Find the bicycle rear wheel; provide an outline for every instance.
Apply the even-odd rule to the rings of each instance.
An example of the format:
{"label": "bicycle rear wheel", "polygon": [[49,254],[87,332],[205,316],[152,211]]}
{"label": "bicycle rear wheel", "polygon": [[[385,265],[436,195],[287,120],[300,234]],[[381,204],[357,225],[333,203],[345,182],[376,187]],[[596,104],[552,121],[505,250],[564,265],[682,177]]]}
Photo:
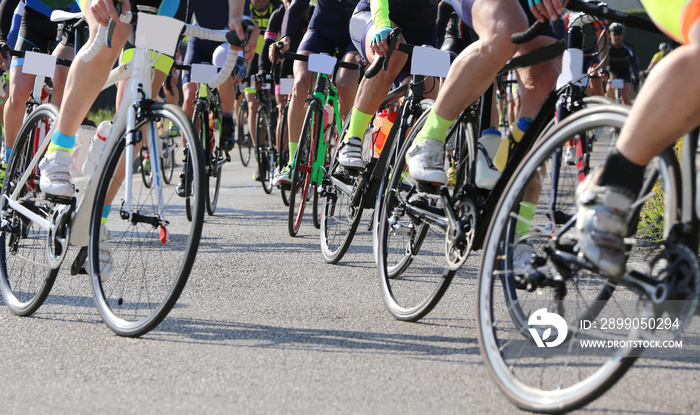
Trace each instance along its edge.
{"label": "bicycle rear wheel", "polygon": [[150,158],[149,149],[147,145],[142,145],[140,149],[140,158],[141,164],[138,169],[140,171],[144,186],[147,188],[150,188],[153,182],[153,175],[152,170],[150,164]]}
{"label": "bicycle rear wheel", "polygon": [[[29,316],[41,306],[49,294],[59,270],[50,265],[47,258],[47,246],[48,232],[29,219],[10,208],[7,199],[16,189],[16,185],[28,167],[58,114],[57,108],[50,104],[44,104],[32,111],[22,126],[12,151],[6,171],[2,189],[2,215],[7,227],[0,234],[0,285],[4,302],[12,313],[21,316]],[[35,166],[18,197],[19,202],[46,220],[50,219],[48,212],[52,210],[53,204],[39,198],[39,170]]]}
{"label": "bicycle rear wheel", "polygon": [[259,141],[262,137],[262,144],[259,153],[258,167],[259,167],[260,180],[263,188],[266,194],[271,194],[273,187],[274,174],[273,157],[274,152],[272,145],[272,138],[269,133],[270,131],[269,125],[270,121],[267,112],[266,108],[261,107],[258,111],[257,118],[257,138]]}
{"label": "bicycle rear wheel", "polygon": [[421,191],[419,184],[408,173],[405,161],[405,155],[424,123],[428,113],[427,108],[407,137],[391,169],[387,172],[382,180],[376,212],[375,231],[375,249],[383,300],[389,311],[396,319],[406,321],[417,321],[429,313],[438,303],[451,283],[456,271],[451,269],[446,259],[447,228],[432,221],[426,220],[419,215],[408,214],[415,207],[437,213],[443,211],[442,200],[438,195]]}
{"label": "bicycle rear wheel", "polygon": [[[330,264],[335,264],[342,259],[351,244],[362,216],[363,208],[361,204],[357,206],[351,202],[359,180],[358,176],[349,174],[339,165],[337,147],[333,150],[329,169],[324,175],[323,184],[324,194],[321,198],[322,204],[320,211],[320,233],[321,249],[324,260]],[[344,137],[351,115],[348,115],[344,124],[344,128],[339,137]],[[370,139],[366,133],[364,140]]]}
{"label": "bicycle rear wheel", "polygon": [[293,171],[290,198],[288,222],[288,229],[290,236],[294,237],[297,234],[301,224],[306,203],[309,196],[310,183],[313,163],[315,158],[315,148],[317,145],[317,124],[322,118],[316,102],[312,101],[308,107],[296,153],[296,160],[293,167]]}
{"label": "bicycle rear wheel", "polygon": [[[124,138],[120,139],[110,153],[105,167],[99,179],[90,228],[89,252],[91,283],[96,304],[102,318],[109,328],[119,335],[133,337],[142,335],[154,328],[167,316],[181,294],[193,266],[202,231],[205,199],[204,193],[205,171],[201,144],[189,120],[179,107],[169,104],[154,104],[149,107],[144,123],[153,123],[166,118],[179,127],[189,150],[188,163],[193,174],[192,180],[193,194],[191,198],[192,222],[188,221],[182,216],[184,199],[176,195],[174,186],[161,187],[162,197],[158,196],[156,185],[149,189],[139,188],[138,181],[134,181],[131,195],[125,195],[125,185],[115,176],[119,170],[123,170],[121,159],[125,153]],[[109,206],[108,193],[111,186],[118,186],[119,193],[130,199],[131,211],[127,212],[117,206],[112,209],[106,224],[112,237],[107,242],[111,248],[113,265],[111,273],[107,273],[100,267],[100,229],[102,213],[105,206]],[[122,214],[132,217],[123,220]]]}
{"label": "bicycle rear wheel", "polygon": [[242,164],[246,167],[249,165],[253,149],[253,145],[251,136],[248,125],[248,109],[247,104],[244,100],[239,109],[237,124],[237,141],[239,145],[239,153]]}
{"label": "bicycle rear wheel", "polygon": [[[636,292],[562,259],[576,258],[577,248],[576,214],[576,190],[579,184],[579,167],[561,163],[556,186],[552,186],[554,156],[573,136],[596,136],[588,150],[590,168],[603,164],[630,112],[625,106],[598,106],[575,113],[549,133],[529,152],[503,192],[487,233],[479,274],[477,303],[480,348],[491,377],[506,396],[520,408],[541,412],[566,412],[581,407],[607,391],[631,366],[643,349],[627,344],[606,348],[585,348],[583,341],[640,339],[641,332],[620,327],[603,331],[599,323],[583,331],[581,321],[636,316],[646,307]],[[674,155],[668,151],[655,160],[654,168],[647,169],[647,180],[640,198],[640,209],[657,204],[665,220],[658,233],[648,226],[634,226],[628,268],[650,275],[649,261],[657,256],[676,212],[679,181]],[[536,210],[531,221],[520,211],[524,201],[535,204]],[[557,190],[556,205],[550,206],[552,188]],[[539,317],[562,324],[537,324]],[[667,195],[663,202],[655,198],[657,192]],[[534,254],[538,262],[529,262]],[[560,212],[558,221],[553,212]]]}
{"label": "bicycle rear wheel", "polygon": [[[285,141],[285,138],[288,133],[287,130],[288,110],[289,106],[287,103],[284,108],[283,114],[280,127],[280,133],[277,142],[278,166],[280,170],[289,164],[289,158],[294,156],[288,153],[288,146]],[[285,206],[289,206],[289,185],[279,185],[282,201]]]}
{"label": "bicycle rear wheel", "polygon": [[161,159],[161,163],[163,175],[163,180],[166,185],[171,183],[175,167],[175,150],[177,146],[175,141],[175,137],[179,137],[179,135],[171,135],[171,127],[169,123],[163,122],[160,129],[160,136],[162,148]]}

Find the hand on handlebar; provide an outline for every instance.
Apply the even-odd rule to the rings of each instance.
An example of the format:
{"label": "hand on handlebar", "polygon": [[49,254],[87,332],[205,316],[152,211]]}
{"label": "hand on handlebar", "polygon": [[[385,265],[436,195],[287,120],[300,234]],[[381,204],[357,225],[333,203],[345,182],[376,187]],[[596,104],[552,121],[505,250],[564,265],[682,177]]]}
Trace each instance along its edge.
{"label": "hand on handlebar", "polygon": [[564,12],[564,7],[568,2],[568,0],[528,0],[531,11],[536,19],[541,22],[545,22],[546,18],[552,21],[557,21]]}
{"label": "hand on handlebar", "polygon": [[9,66],[10,54],[11,48],[4,42],[0,42],[0,66],[3,70],[7,70]]}
{"label": "hand on handlebar", "polygon": [[372,38],[370,45],[370,50],[375,54],[381,57],[387,56],[388,48],[388,42],[387,40],[389,35],[393,30],[389,27],[385,27],[377,30],[375,34]]}
{"label": "hand on handlebar", "polygon": [[[117,13],[114,0],[92,0],[91,6],[89,8],[91,12],[99,24],[102,25],[107,26],[111,19],[116,22],[119,22],[119,14]],[[129,9],[129,2],[121,2],[122,10],[122,15],[131,9]]]}
{"label": "hand on handlebar", "polygon": [[278,49],[278,45],[282,46],[280,49],[280,54],[283,54],[290,49],[290,40],[288,36],[284,36],[279,42],[272,43],[269,49],[268,56],[269,59],[272,64],[275,64],[274,59]]}
{"label": "hand on handlebar", "polygon": [[[259,35],[259,27],[257,23],[254,23],[254,28],[245,47],[244,54],[244,59],[248,62],[252,61],[253,57],[254,57]],[[245,31],[242,22],[248,19],[243,16],[238,16],[230,19],[229,22],[229,29],[236,32],[240,40],[245,40]],[[232,49],[237,50],[241,50],[243,48],[231,46]]]}

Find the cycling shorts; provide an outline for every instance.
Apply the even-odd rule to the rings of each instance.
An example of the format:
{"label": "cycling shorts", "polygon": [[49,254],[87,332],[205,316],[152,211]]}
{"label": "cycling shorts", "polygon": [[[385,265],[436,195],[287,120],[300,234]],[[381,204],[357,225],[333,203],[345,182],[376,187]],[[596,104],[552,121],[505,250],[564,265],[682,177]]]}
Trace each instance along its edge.
{"label": "cycling shorts", "polygon": [[[222,42],[219,42],[190,37],[187,47],[183,64],[187,65],[205,63],[213,63],[213,56],[215,51]],[[191,76],[190,71],[184,70],[182,74],[182,83],[185,84],[191,82]]]}
{"label": "cycling shorts", "polygon": [[37,49],[44,53],[48,53],[53,49],[56,44],[57,31],[58,23],[51,22],[50,18],[44,14],[26,5],[20,26],[18,38],[15,49],[21,51],[32,50]]}
{"label": "cycling shorts", "polygon": [[[368,61],[365,50],[367,35],[374,27],[374,25],[370,11],[362,10],[361,7],[364,3],[360,2],[350,22],[350,32],[353,43],[355,47],[361,54],[364,59]],[[425,24],[418,26],[413,26],[409,29],[406,28],[405,23],[401,21],[393,21],[396,25],[402,29],[401,33],[405,40],[409,44],[418,45],[437,46],[437,27],[435,18],[429,18],[424,20]],[[407,62],[405,66],[400,72],[395,80],[394,84],[398,86],[407,78],[410,76],[410,62]]]}
{"label": "cycling shorts", "polygon": [[[159,8],[158,14],[165,16],[172,17],[179,20],[184,21],[186,13],[186,0],[131,0],[131,6],[134,11],[137,5],[146,5]],[[154,68],[168,75],[174,63],[174,57],[169,55],[161,54],[151,51],[151,59],[156,61],[154,63]],[[122,54],[121,63],[124,64],[129,62],[133,56],[133,45],[128,42],[127,43]]]}
{"label": "cycling shorts", "polygon": [[323,27],[316,29],[309,28],[303,37],[298,49],[298,53],[304,51],[314,53],[327,53],[331,54],[337,49],[341,51],[344,55],[350,52],[354,52],[355,48],[347,32],[340,30],[329,32]]}
{"label": "cycling shorts", "polygon": [[689,32],[700,17],[700,0],[641,0],[642,4],[655,24],[661,28],[665,33],[679,42],[689,44]]}

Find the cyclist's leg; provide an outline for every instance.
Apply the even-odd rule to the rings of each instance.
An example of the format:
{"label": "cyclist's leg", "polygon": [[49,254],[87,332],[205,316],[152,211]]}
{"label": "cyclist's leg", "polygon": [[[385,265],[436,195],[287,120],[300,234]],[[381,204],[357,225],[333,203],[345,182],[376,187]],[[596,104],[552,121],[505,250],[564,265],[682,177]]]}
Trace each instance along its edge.
{"label": "cyclist's leg", "polygon": [[[344,119],[351,110],[353,101],[356,96],[358,88],[358,81],[359,71],[342,68],[338,71],[335,81],[338,92],[339,109],[342,120]],[[352,45],[350,42],[351,47],[347,47],[342,60],[345,62],[358,63],[359,54]]]}
{"label": "cyclist's leg", "polygon": [[468,22],[480,37],[463,51],[453,63],[435,104],[429,114],[425,125],[415,140],[413,148],[408,152],[406,161],[412,176],[418,180],[441,183],[445,183],[446,179],[442,164],[441,156],[448,128],[465,108],[480,97],[492,83],[498,71],[518,51],[519,46],[512,43],[510,39],[511,34],[526,29],[528,24],[527,16],[517,0],[463,0],[462,5]]}
{"label": "cyclist's leg", "polygon": [[[32,89],[35,76],[22,73],[24,58],[14,58],[10,65],[10,90],[4,116],[6,134],[6,157],[9,158],[9,154],[22,124],[23,116],[26,108],[25,104]],[[31,51],[37,49],[46,53],[55,42],[57,25],[51,22],[48,17],[39,12],[27,7],[21,21],[18,39],[15,49],[21,51]]]}
{"label": "cyclist's leg", "polygon": [[[646,165],[667,147],[700,123],[700,104],[694,91],[700,93],[700,23],[696,20],[683,36],[688,44],[680,47],[658,64],[655,70],[651,72],[638,96],[616,144],[616,149],[608,158],[601,173],[586,181],[579,190],[579,219],[577,226],[580,232],[579,243],[584,254],[606,272],[613,276],[620,276],[625,271],[623,238],[627,230],[626,218],[631,202],[642,186],[643,174]],[[617,205],[607,201],[604,197],[617,200]],[[651,17],[656,17],[651,9]],[[592,232],[600,237],[593,237]]]}
{"label": "cyclist's leg", "polygon": [[[364,168],[366,164],[361,155],[362,151],[362,138],[368,124],[391,88],[392,83],[407,62],[407,55],[399,53],[394,53],[386,70],[381,70],[372,78],[362,78],[354,102],[348,127],[338,154],[338,160],[341,165],[347,168],[359,169]],[[351,18],[350,27],[351,37],[357,49],[362,52],[362,56],[371,63],[380,57],[371,50],[371,41],[375,34],[374,24],[370,12],[357,9]],[[392,27],[396,27],[396,23],[392,22]],[[403,42],[403,35],[400,41]]]}
{"label": "cyclist's leg", "polygon": [[[61,65],[57,65],[54,75],[52,79],[53,83],[53,87],[51,99],[51,103],[60,108],[61,104],[69,68]],[[60,44],[54,49],[53,55],[63,59],[72,60],[74,56],[73,48]]]}

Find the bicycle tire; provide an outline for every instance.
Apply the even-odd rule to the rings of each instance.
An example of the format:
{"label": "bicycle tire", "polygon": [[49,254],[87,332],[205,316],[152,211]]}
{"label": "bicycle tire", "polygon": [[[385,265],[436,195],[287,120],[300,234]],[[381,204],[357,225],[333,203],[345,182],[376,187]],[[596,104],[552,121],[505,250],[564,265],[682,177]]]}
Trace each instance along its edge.
{"label": "bicycle tire", "polygon": [[[321,198],[323,202],[320,221],[320,235],[321,249],[324,260],[330,264],[337,264],[349,249],[362,216],[363,208],[362,204],[355,206],[351,205],[353,189],[357,182],[357,176],[350,176],[335,173],[339,172],[338,151],[333,151],[329,168],[325,175],[325,181],[330,184],[325,188],[326,196]],[[339,137],[343,137],[350,123],[351,113],[346,117],[344,128]],[[364,139],[368,139],[366,133]]]}
{"label": "bicycle tire", "polygon": [[[405,158],[407,152],[426,120],[431,101],[427,100],[422,103],[423,112],[415,125],[410,132],[394,161],[393,167],[385,174],[379,191],[375,212],[375,250],[382,295],[385,305],[394,318],[403,321],[417,321],[429,313],[439,302],[449,286],[456,272],[449,267],[445,259],[445,246],[446,232],[426,221],[415,222],[411,216],[401,212],[401,206],[406,206],[408,193],[416,184],[406,171]],[[435,208],[441,207],[441,200],[426,194],[428,203]]]}
{"label": "bicycle tire", "polygon": [[237,141],[239,145],[239,153],[242,165],[246,167],[249,165],[253,148],[252,140],[248,125],[248,109],[247,104],[244,100],[239,109],[236,129],[237,133]]}
{"label": "bicycle tire", "polygon": [[[289,164],[289,159],[292,155],[288,154],[288,146],[285,145],[285,137],[287,133],[288,112],[289,104],[285,104],[280,127],[280,133],[278,138],[277,151],[279,161],[278,166],[280,170]],[[279,185],[281,196],[284,206],[289,206],[289,185]]]}
{"label": "bicycle tire", "polygon": [[271,164],[271,160],[273,157],[270,132],[270,125],[267,108],[261,105],[258,109],[257,120],[256,124],[257,128],[256,135],[258,142],[260,142],[261,133],[265,137],[260,147],[259,145],[258,160],[258,166],[261,184],[265,193],[270,194],[272,193],[274,176],[274,168]]}
{"label": "bicycle tire", "polygon": [[[600,354],[584,353],[572,344],[580,339],[595,339],[604,335],[595,330],[577,330],[580,320],[594,318],[602,313],[613,316],[629,302],[635,306],[638,296],[625,287],[608,288],[608,280],[580,268],[571,269],[564,279],[569,296],[548,287],[535,287],[533,295],[524,287],[518,285],[514,262],[515,245],[526,239],[546,264],[536,269],[549,278],[555,266],[542,248],[553,237],[562,244],[575,243],[575,227],[556,223],[549,227],[546,212],[549,204],[547,181],[551,179],[551,156],[562,148],[573,135],[604,127],[607,133],[598,137],[592,153],[595,165],[601,165],[629,113],[629,107],[618,105],[592,107],[573,114],[539,141],[513,175],[501,196],[485,238],[477,285],[478,334],[481,352],[491,377],[507,398],[520,408],[532,411],[555,413],[566,412],[582,407],[607,391],[632,365],[642,349],[631,347],[619,347]],[[674,222],[680,186],[675,158],[668,149],[657,159],[658,169],[646,170],[650,176],[639,199],[644,200],[653,189],[656,175],[660,173],[663,192],[668,196],[663,202],[666,225]],[[552,331],[541,332],[530,325],[528,316],[542,308],[552,310],[565,319],[568,333],[561,349],[546,349],[546,353],[539,351],[535,335],[546,338]],[[531,222],[531,230],[525,235],[516,236],[516,228],[521,217],[518,212],[526,190],[533,179],[542,184],[537,211]],[[575,221],[576,208],[575,191],[578,186],[578,173],[571,171],[560,173],[558,208],[573,215],[570,221]],[[635,244],[629,253],[648,260],[660,243]],[[636,338],[635,333],[623,331],[614,334],[629,341]]]}
{"label": "bicycle tire", "polygon": [[[16,227],[17,231],[7,230],[0,233],[0,286],[4,303],[13,314],[20,316],[30,316],[44,303],[52,288],[59,270],[50,266],[45,256],[47,232],[9,207],[4,196],[1,203],[3,219]],[[50,104],[44,104],[33,110],[22,125],[8,163],[2,188],[2,195],[9,197],[15,190],[13,184],[18,182],[30,163],[43,136],[58,116],[58,109]],[[19,198],[24,197],[37,214],[50,209],[50,204],[42,204],[38,201],[31,202],[39,192],[38,186],[39,180],[38,169],[35,168],[33,176],[29,178]]]}
{"label": "bicycle tire", "polygon": [[170,184],[174,173],[175,165],[175,150],[176,146],[174,137],[170,136],[170,127],[165,125],[165,123],[162,123],[161,132],[161,141],[163,148],[161,158],[161,163],[163,175],[163,180],[165,184]]}
{"label": "bicycle tire", "polygon": [[[153,175],[152,170],[150,167],[150,160],[145,157],[150,157],[149,152],[149,148],[142,145],[139,151],[140,153],[141,166],[139,166],[139,170],[145,187],[150,188],[153,182]],[[145,160],[149,160],[148,168],[144,167]]]}
{"label": "bicycle tire", "polygon": [[187,148],[185,158],[185,164],[184,168],[185,178],[186,187],[185,206],[186,217],[188,221],[192,221],[194,208],[192,198],[195,193],[196,195],[196,190],[190,188],[196,186],[192,179],[194,174],[191,167],[190,162],[190,152]]}
{"label": "bicycle tire", "polygon": [[[194,263],[201,235],[204,217],[205,195],[200,189],[204,189],[205,177],[204,159],[200,140],[193,128],[190,120],[179,107],[172,104],[150,104],[142,123],[154,122],[165,117],[179,126],[189,150],[188,163],[194,175],[193,180],[194,195],[191,199],[192,221],[187,221],[181,217],[183,198],[176,196],[174,186],[161,187],[163,207],[159,208],[156,190],[145,192],[141,189],[133,189],[131,197],[132,218],[122,219],[121,208],[112,210],[107,222],[110,228],[113,265],[113,269],[109,278],[104,277],[99,263],[101,217],[110,186],[118,183],[124,193],[124,185],[113,180],[114,174],[121,166],[120,160],[125,150],[125,141],[122,137],[109,154],[106,164],[99,178],[90,225],[89,257],[92,292],[100,315],[107,326],[118,335],[132,337],[141,336],[154,328],[166,317],[177,301],[187,281]],[[135,220],[135,212],[144,218],[157,219],[161,223],[160,227],[144,220]]]}
{"label": "bicycle tire", "polygon": [[311,172],[315,155],[315,146],[318,144],[316,139],[318,122],[321,115],[316,101],[312,101],[309,105],[306,113],[300,138],[297,149],[296,160],[294,164],[293,169],[288,219],[288,233],[293,237],[297,235],[301,224],[310,186]]}

